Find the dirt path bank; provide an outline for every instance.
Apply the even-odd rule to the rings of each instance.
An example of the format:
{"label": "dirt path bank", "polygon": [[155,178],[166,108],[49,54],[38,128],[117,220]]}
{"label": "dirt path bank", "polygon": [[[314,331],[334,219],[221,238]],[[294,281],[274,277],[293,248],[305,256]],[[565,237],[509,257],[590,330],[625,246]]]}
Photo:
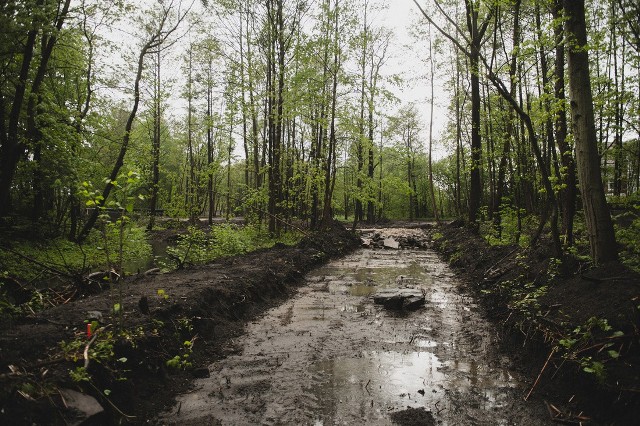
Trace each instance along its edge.
{"label": "dirt path bank", "polygon": [[503,340],[502,349],[510,352],[523,372],[535,386],[533,393],[549,403],[549,413],[560,423],[579,424],[628,425],[639,423],[640,414],[640,275],[616,262],[594,267],[587,259],[569,255],[561,262],[554,259],[544,241],[533,248],[491,245],[458,222],[434,230],[434,247],[465,280],[467,292],[475,297],[495,324],[499,324]]}
{"label": "dirt path bank", "polygon": [[[224,357],[232,350],[227,343],[242,333],[245,322],[285,299],[293,292],[306,272],[332,258],[344,255],[360,245],[360,240],[336,223],[331,228],[310,236],[295,247],[275,247],[207,265],[159,275],[134,277],[119,288],[83,298],[3,325],[0,331],[0,424],[70,424],[90,417],[90,424],[143,423],[170,404],[176,393],[188,386],[193,378],[206,373],[202,368],[207,362]],[[101,328],[96,339],[90,340],[86,334],[86,320],[99,317]],[[69,373],[85,366],[92,381],[73,381]],[[123,332],[116,333],[120,322],[114,310],[115,303],[119,305]],[[177,355],[179,364],[168,365]],[[65,351],[59,344],[63,341],[67,343]],[[80,397],[76,391],[90,398]]]}

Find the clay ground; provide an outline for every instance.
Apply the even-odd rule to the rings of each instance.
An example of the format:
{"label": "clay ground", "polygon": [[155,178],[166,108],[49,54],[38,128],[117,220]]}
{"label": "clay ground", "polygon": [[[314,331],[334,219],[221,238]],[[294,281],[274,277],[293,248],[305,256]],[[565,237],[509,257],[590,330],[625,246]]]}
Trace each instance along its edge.
{"label": "clay ground", "polygon": [[[93,423],[113,424],[124,421],[136,424],[145,423],[173,405],[175,396],[190,390],[196,378],[209,375],[209,364],[238,355],[238,348],[234,341],[245,334],[246,326],[268,310],[292,299],[307,272],[333,258],[344,256],[360,246],[360,240],[338,225],[311,237],[295,247],[279,247],[169,274],[136,277],[127,283],[122,298],[125,327],[130,330],[128,339],[116,339],[113,359],[126,358],[126,370],[116,363],[104,365],[92,361],[89,366],[94,385],[72,382],[67,372],[85,362],[80,351],[78,360],[60,357],[59,342],[63,340],[83,339],[88,311],[101,311],[104,324],[116,324],[110,310],[117,295],[109,291],[78,300],[4,326],[0,333],[0,424],[64,424],[78,418],[62,396],[65,389],[80,390],[94,397],[105,410]],[[466,280],[458,290],[463,297],[474,296],[479,302],[477,315],[495,322],[501,343],[494,348],[515,362],[513,367],[524,383],[533,384],[542,370],[533,395],[539,401],[546,401],[566,414],[566,422],[577,421],[582,411],[595,424],[629,424],[639,416],[638,323],[637,307],[640,293],[638,276],[615,264],[584,272],[578,263],[563,275],[542,299],[546,327],[540,327],[540,321],[521,322],[508,307],[509,301],[496,295],[488,296],[481,291],[521,275],[530,275],[532,280],[548,267],[547,250],[539,249],[524,254],[512,247],[490,247],[463,228],[449,225],[436,231],[443,235],[434,245]],[[620,359],[607,363],[608,382],[599,384],[591,375],[580,373],[580,367],[557,356],[548,357],[553,342],[549,334],[571,329],[593,316],[608,318],[614,328],[625,331],[625,339],[619,341]],[[194,341],[189,361],[192,365],[184,371],[168,368],[165,361],[183,353],[185,340]],[[394,420],[401,424],[428,424],[434,419],[421,410],[400,411]],[[103,389],[110,389],[109,400],[103,395]],[[124,373],[125,380],[117,380],[120,373]],[[167,298],[157,295],[161,288]]]}

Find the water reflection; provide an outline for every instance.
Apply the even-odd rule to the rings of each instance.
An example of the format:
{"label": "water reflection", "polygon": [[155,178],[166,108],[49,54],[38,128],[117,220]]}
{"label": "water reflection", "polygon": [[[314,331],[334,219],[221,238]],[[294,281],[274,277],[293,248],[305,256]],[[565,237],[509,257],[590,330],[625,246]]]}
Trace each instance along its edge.
{"label": "water reflection", "polygon": [[311,390],[321,404],[316,424],[333,424],[342,422],[355,421],[359,415],[361,421],[387,418],[389,410],[402,409],[407,405],[427,407],[434,394],[432,390],[436,383],[444,380],[445,376],[437,370],[442,364],[434,354],[429,352],[417,352],[371,351],[363,353],[361,358],[332,359],[319,361],[311,369],[315,384]]}
{"label": "water reflection", "polygon": [[[310,369],[314,385],[309,391],[313,393],[319,404],[315,424],[334,424],[353,421],[360,415],[360,421],[385,419],[390,411],[411,407],[423,407],[427,409],[444,408],[450,404],[454,395],[469,403],[468,394],[476,395],[475,403],[479,409],[488,410],[501,407],[508,398],[508,389],[518,385],[506,369],[499,368],[493,369],[481,365],[475,361],[450,360],[444,362],[435,354],[429,351],[400,352],[396,351],[367,351],[359,358],[326,359],[316,362]],[[438,342],[420,338],[412,343],[419,348],[435,348]]]}

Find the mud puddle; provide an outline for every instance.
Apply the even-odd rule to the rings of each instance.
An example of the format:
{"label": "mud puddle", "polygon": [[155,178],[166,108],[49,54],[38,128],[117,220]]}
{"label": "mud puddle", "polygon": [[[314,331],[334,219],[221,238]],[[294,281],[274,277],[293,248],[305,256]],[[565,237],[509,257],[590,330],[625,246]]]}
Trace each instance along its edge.
{"label": "mud puddle", "polygon": [[[482,317],[472,299],[458,290],[458,283],[446,265],[430,250],[411,249],[389,250],[375,248],[361,250],[317,270],[307,276],[307,282],[295,297],[248,326],[245,335],[233,342],[237,353],[210,366],[211,378],[196,380],[194,391],[179,397],[177,405],[162,417],[163,422],[179,424],[246,424],[257,425],[303,424],[314,425],[356,424],[391,425],[390,414],[409,408],[423,408],[430,411],[438,424],[535,425],[545,424],[547,416],[540,402],[525,403],[522,398],[529,386],[512,371],[509,359],[496,352],[496,332]],[[427,301],[423,308],[410,313],[394,313],[374,304],[371,295],[379,288],[405,286],[422,289]],[[390,230],[380,232],[412,234],[424,238],[421,230]]]}

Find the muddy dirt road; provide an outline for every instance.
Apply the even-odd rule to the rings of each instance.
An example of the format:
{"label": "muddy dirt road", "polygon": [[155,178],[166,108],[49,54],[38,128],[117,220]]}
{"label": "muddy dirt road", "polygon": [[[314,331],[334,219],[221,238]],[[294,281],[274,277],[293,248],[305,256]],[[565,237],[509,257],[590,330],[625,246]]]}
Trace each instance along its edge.
{"label": "muddy dirt road", "polygon": [[[496,351],[497,332],[483,318],[473,300],[458,289],[459,283],[445,264],[429,249],[400,249],[366,248],[331,263],[309,274],[297,295],[248,327],[244,336],[234,341],[235,354],[209,366],[211,377],[195,381],[194,391],[179,397],[177,404],[160,418],[162,423],[241,425],[309,424],[314,425],[354,424],[384,425],[392,423],[391,415],[409,408],[424,408],[432,414],[414,424],[541,425],[548,421],[547,413],[540,401],[522,401],[529,387],[511,368],[510,360]],[[373,303],[372,294],[381,288],[399,286],[420,288],[426,296],[425,306],[413,312],[395,313]],[[375,230],[385,236],[424,238],[421,230]]]}

